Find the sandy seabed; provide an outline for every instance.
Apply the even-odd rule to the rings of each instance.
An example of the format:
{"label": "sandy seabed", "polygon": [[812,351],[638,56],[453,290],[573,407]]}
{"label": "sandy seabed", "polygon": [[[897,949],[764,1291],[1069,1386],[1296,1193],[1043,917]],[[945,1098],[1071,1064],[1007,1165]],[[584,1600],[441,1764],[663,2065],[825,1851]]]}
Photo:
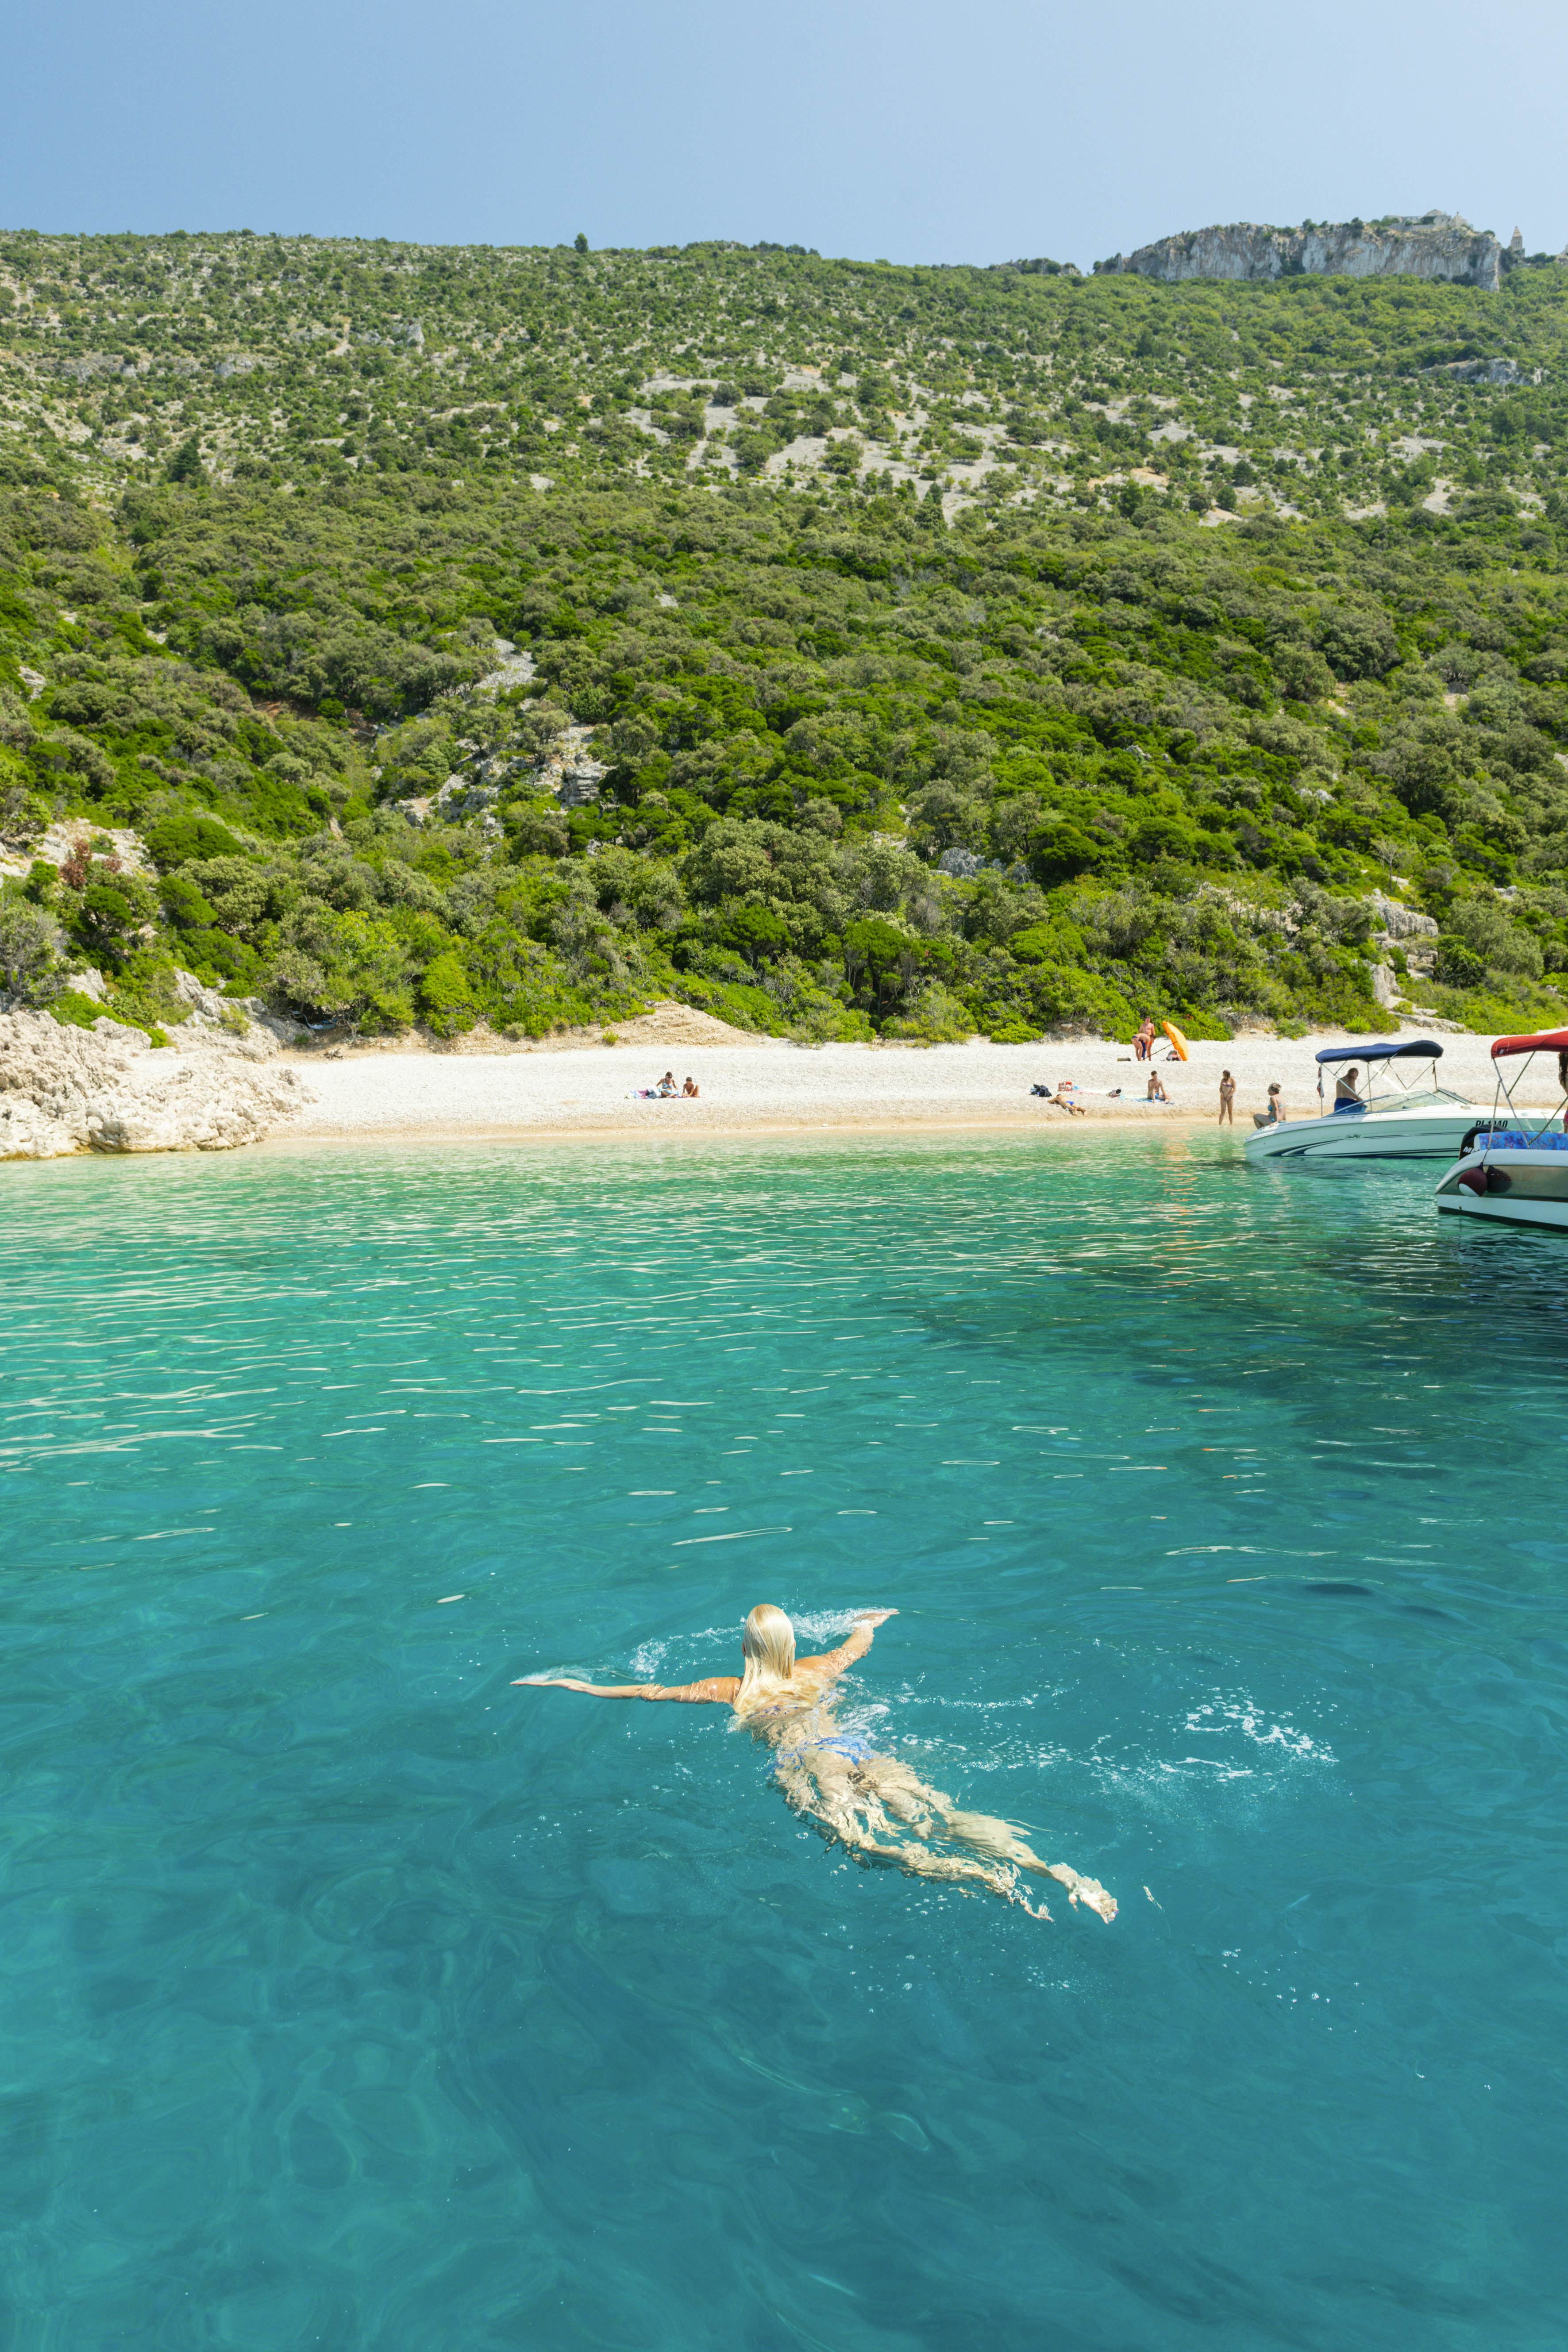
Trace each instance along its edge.
{"label": "sandy seabed", "polygon": [[[981,1041],[924,1048],[879,1045],[802,1047],[763,1036],[739,1043],[584,1045],[533,1053],[349,1051],[340,1059],[296,1055],[317,1099],[274,1142],[569,1136],[597,1132],[684,1137],[733,1133],[994,1129],[1081,1133],[1091,1122],[1116,1122],[1123,1131],[1216,1124],[1222,1069],[1237,1078],[1236,1132],[1248,1135],[1270,1082],[1279,1080],[1291,1116],[1317,1115],[1317,1047],[1343,1038],[1247,1036],[1223,1044],[1193,1043],[1186,1064],[1168,1060],[1163,1040],[1154,1064],[1171,1100],[1166,1108],[1143,1101],[1149,1071],[1124,1046],[1097,1040],[1007,1045]],[[1494,1076],[1487,1037],[1447,1036],[1437,1081],[1485,1107],[1492,1103]],[[1086,1118],[1071,1117],[1030,1094],[1031,1085],[1070,1079],[1082,1090]],[[700,1099],[639,1100],[668,1067],[698,1080]],[[1529,1097],[1542,1106],[1556,1099],[1555,1068],[1539,1059]],[[1405,1065],[1415,1084],[1426,1085],[1426,1066]]]}

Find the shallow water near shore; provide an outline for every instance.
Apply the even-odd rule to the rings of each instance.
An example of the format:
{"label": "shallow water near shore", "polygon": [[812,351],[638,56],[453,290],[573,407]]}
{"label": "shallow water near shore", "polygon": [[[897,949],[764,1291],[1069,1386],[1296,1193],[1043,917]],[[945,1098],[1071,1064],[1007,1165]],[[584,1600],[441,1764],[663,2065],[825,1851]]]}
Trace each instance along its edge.
{"label": "shallow water near shore", "polygon": [[[1567,1549],[1558,1475],[1568,1394],[1568,1248],[1435,1216],[1431,1171],[1253,1171],[1229,1139],[1097,1135],[1043,1152],[1026,1141],[447,1150],[101,1163],[0,1170],[7,1809],[1,2347],[241,2347],[968,2352],[1037,2342],[1098,2352],[1418,2352],[1560,2342]],[[965,1803],[1032,1824],[1042,1851],[1102,1878],[1122,1907],[1109,1929],[1049,1890],[1055,1921],[851,1864],[791,1815],[722,1709],[622,1706],[510,1685],[533,1670],[676,1680],[734,1668],[744,1611],[771,1598],[826,1643],[860,1604],[900,1608],[851,1683],[846,1715]]]}

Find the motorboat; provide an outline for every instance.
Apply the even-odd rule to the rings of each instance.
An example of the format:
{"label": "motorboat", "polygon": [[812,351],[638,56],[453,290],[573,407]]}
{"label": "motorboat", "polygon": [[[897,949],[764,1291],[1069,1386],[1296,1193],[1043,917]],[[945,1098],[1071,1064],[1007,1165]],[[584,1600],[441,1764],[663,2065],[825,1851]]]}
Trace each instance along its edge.
{"label": "motorboat", "polygon": [[[1517,1223],[1568,1229],[1568,1106],[1547,1112],[1516,1109],[1512,1096],[1537,1053],[1557,1054],[1559,1084],[1568,1097],[1568,1030],[1496,1039],[1490,1050],[1499,1074],[1494,1114],[1477,1124],[1458,1160],[1437,1182],[1437,1209]],[[1519,1059],[1523,1064],[1511,1084],[1506,1080],[1501,1065]]]}
{"label": "motorboat", "polygon": [[[1319,1051],[1319,1115],[1261,1125],[1246,1140],[1247,1153],[1256,1161],[1454,1158],[1485,1108],[1436,1085],[1436,1066],[1444,1048],[1430,1038],[1373,1041]],[[1363,1067],[1367,1071],[1365,1097],[1357,1096],[1349,1078],[1335,1082],[1338,1098],[1331,1108],[1324,1099],[1325,1076],[1339,1068],[1349,1071]]]}

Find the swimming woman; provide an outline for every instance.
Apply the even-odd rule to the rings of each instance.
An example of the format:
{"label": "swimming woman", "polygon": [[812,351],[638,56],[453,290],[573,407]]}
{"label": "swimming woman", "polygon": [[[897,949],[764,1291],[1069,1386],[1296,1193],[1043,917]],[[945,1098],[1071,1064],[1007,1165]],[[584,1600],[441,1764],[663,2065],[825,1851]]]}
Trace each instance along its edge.
{"label": "swimming woman", "polygon": [[[1108,1923],[1116,1916],[1117,1904],[1098,1882],[1036,1855],[1013,1823],[961,1809],[898,1759],[878,1753],[867,1734],[837,1725],[833,1711],[837,1678],[870,1648],[876,1626],[899,1612],[892,1610],[861,1610],[847,1640],[826,1654],[796,1658],[794,1627],[784,1612],[765,1602],[752,1609],[742,1632],[743,1673],[671,1687],[651,1683],[605,1686],[570,1677],[531,1675],[518,1678],[521,1684],[554,1685],[604,1697],[726,1705],[754,1736],[774,1750],[773,1773],[792,1808],[867,1864],[888,1864],[919,1877],[981,1885],[1042,1919],[1050,1916],[1045,1906],[1031,1906],[1020,1889],[1020,1871],[1051,1877]],[[954,1853],[937,1851],[938,1842],[961,1849]]]}

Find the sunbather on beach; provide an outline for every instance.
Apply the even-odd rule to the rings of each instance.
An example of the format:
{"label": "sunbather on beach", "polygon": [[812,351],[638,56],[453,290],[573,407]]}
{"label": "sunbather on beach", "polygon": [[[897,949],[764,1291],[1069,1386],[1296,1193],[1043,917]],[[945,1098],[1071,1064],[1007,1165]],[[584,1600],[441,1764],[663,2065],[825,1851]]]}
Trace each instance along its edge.
{"label": "sunbather on beach", "polygon": [[658,1098],[668,1098],[676,1096],[679,1091],[673,1072],[668,1070],[661,1078],[655,1092]]}
{"label": "sunbather on beach", "polygon": [[694,1099],[700,1097],[700,1088],[694,1077],[688,1075],[681,1091],[684,1097]]}
{"label": "sunbather on beach", "polygon": [[773,1750],[773,1776],[791,1807],[866,1865],[892,1865],[913,1876],[984,1886],[1040,1918],[1051,1915],[1029,1903],[1020,1885],[1021,1871],[1052,1877],[1067,1889],[1070,1904],[1082,1903],[1109,1923],[1118,1905],[1098,1882],[1037,1856],[1025,1842],[1016,1824],[959,1808],[898,1759],[878,1753],[868,1734],[838,1726],[834,1715],[834,1687],[839,1676],[871,1647],[876,1627],[899,1612],[895,1610],[860,1610],[849,1636],[831,1652],[797,1659],[793,1624],[784,1612],[765,1602],[752,1609],[742,1633],[743,1673],[668,1687],[651,1683],[605,1686],[570,1677],[529,1675],[518,1683],[553,1685],[604,1697],[727,1705],[754,1738]]}
{"label": "sunbather on beach", "polygon": [[1148,1083],[1145,1099],[1152,1102],[1168,1103],[1169,1098],[1166,1093],[1157,1069],[1152,1069]]}
{"label": "sunbather on beach", "polygon": [[1035,1084],[1030,1090],[1032,1096],[1044,1098],[1050,1106],[1075,1115],[1087,1115],[1082,1105],[1076,1098],[1078,1090],[1070,1079],[1059,1083],[1054,1094],[1045,1083]]}

